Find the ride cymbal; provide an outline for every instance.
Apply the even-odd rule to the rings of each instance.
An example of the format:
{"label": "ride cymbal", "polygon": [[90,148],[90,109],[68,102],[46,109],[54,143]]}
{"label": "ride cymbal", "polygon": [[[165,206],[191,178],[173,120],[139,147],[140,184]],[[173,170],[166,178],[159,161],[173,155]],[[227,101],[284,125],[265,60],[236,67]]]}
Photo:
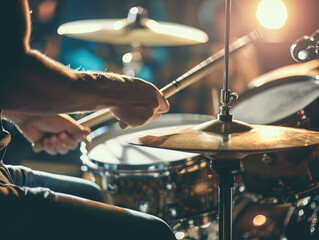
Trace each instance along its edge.
{"label": "ride cymbal", "polygon": [[190,152],[194,152],[208,157],[212,157],[220,159],[240,159],[250,154],[263,153],[307,147],[319,144],[319,132],[302,129],[284,127],[255,125],[250,125],[237,121],[225,122],[218,120],[213,120],[196,126],[192,125],[187,125],[168,128],[162,128],[144,131],[128,136],[127,141],[132,144],[160,148]]}

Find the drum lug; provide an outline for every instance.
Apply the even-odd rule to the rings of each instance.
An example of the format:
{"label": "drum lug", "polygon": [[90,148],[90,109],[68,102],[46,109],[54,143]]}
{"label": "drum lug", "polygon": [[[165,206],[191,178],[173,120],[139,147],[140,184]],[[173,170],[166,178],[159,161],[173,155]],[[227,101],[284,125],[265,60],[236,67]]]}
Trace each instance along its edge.
{"label": "drum lug", "polygon": [[113,183],[108,183],[107,188],[107,189],[110,193],[114,194],[118,192],[118,188],[117,184]]}
{"label": "drum lug", "polygon": [[150,203],[147,201],[141,201],[137,203],[139,204],[138,205],[137,207],[138,211],[145,213],[149,213],[150,207]]}
{"label": "drum lug", "polygon": [[166,186],[165,185],[167,191],[173,191],[175,188],[176,190],[176,188],[175,184],[169,183],[167,183]]}
{"label": "drum lug", "polygon": [[276,160],[276,158],[274,154],[273,153],[269,153],[267,154],[263,154],[262,157],[262,162],[268,165],[274,165]]}
{"label": "drum lug", "polygon": [[274,191],[276,192],[283,191],[285,188],[285,183],[281,178],[277,178],[275,181],[273,188]]}
{"label": "drum lug", "polygon": [[168,210],[169,216],[176,218],[177,216],[177,208],[175,207],[170,207]]}

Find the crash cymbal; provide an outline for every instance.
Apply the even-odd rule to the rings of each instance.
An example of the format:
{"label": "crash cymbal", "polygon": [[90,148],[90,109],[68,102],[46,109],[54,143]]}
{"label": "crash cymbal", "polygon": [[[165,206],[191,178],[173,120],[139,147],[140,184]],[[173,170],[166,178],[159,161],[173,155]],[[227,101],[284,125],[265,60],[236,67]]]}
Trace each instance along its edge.
{"label": "crash cymbal", "polygon": [[213,120],[196,126],[192,125],[187,125],[175,127],[155,129],[141,132],[128,136],[127,141],[132,144],[160,148],[198,153],[211,158],[226,159],[240,159],[250,154],[272,152],[306,147],[319,144],[319,132],[301,129],[275,126],[251,125],[237,121],[225,122],[218,120]]}
{"label": "crash cymbal", "polygon": [[174,23],[164,22],[158,22],[148,18],[142,18],[138,23],[134,22],[132,23],[126,19],[108,19],[86,20],[76,21],[63,24],[58,29],[58,34],[70,37],[84,40],[88,40],[119,45],[126,45],[136,43],[146,46],[168,46],[187,45],[203,43],[207,41],[208,37],[206,33],[200,30],[195,28]]}

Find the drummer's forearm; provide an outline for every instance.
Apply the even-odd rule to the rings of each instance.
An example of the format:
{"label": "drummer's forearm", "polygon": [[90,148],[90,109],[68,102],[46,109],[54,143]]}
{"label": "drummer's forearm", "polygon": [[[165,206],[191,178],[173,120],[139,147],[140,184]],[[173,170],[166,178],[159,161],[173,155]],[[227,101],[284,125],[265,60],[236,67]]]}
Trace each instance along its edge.
{"label": "drummer's forearm", "polygon": [[15,123],[17,125],[18,125],[27,121],[28,121],[29,117],[29,116],[18,112],[3,110],[1,116],[8,121]]}
{"label": "drummer's forearm", "polygon": [[6,10],[2,15],[2,19],[8,18],[10,24],[2,21],[3,30],[9,34],[1,40],[2,46],[2,59],[0,85],[0,108],[11,111],[32,114],[52,114],[79,111],[88,111],[110,107],[119,102],[121,95],[121,84],[124,80],[118,75],[103,73],[103,78],[99,78],[99,73],[80,72],[70,69],[36,51],[30,49],[29,43],[31,32],[30,11],[27,0],[14,0],[10,1],[5,1],[3,6]]}
{"label": "drummer's forearm", "polygon": [[6,76],[6,78],[2,80],[1,107],[8,110],[36,114],[52,114],[79,111],[92,111],[113,106],[119,99],[117,93],[124,81],[119,74],[107,73],[100,74],[91,72],[83,72],[70,69],[34,50],[29,50],[23,57],[23,59],[17,68]]}

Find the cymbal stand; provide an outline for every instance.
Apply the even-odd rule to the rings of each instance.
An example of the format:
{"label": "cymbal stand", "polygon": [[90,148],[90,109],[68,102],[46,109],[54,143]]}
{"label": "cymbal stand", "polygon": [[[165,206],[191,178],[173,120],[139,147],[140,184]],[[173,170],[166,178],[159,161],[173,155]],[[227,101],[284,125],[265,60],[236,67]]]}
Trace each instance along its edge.
{"label": "cymbal stand", "polygon": [[240,160],[223,160],[211,159],[211,168],[217,172],[218,176],[218,181],[219,191],[218,195],[219,199],[218,217],[219,225],[219,240],[232,240],[232,211],[233,205],[232,192],[232,188],[234,185],[234,176],[240,168]]}
{"label": "cymbal stand", "polygon": [[132,43],[131,45],[132,51],[124,54],[122,58],[123,68],[123,70],[124,74],[132,77],[136,77],[137,74],[141,68],[143,64],[143,60],[141,52],[141,48],[139,44],[135,43]]}
{"label": "cymbal stand", "polygon": [[230,112],[231,106],[230,108],[230,103],[234,100],[238,98],[238,97],[237,93],[231,93],[229,89],[228,90],[229,70],[229,46],[230,30],[230,26],[231,4],[231,0],[225,0],[225,11],[226,15],[225,34],[225,46],[224,67],[224,71],[223,88],[221,91],[220,103],[221,102],[220,112],[217,116],[219,120],[224,121],[231,121],[233,120],[233,116]]}
{"label": "cymbal stand", "polygon": [[[232,196],[232,188],[234,185],[234,175],[240,168],[240,160],[222,159],[218,160],[218,157],[211,157],[211,167],[217,172],[218,176],[219,194],[218,193],[219,201],[219,207],[218,211],[219,219],[219,240],[232,240],[232,211],[233,207]],[[224,69],[223,89],[221,91],[221,96],[220,101],[221,103],[220,112],[217,116],[218,120],[222,121],[225,125],[232,125],[233,121],[233,116],[230,112],[231,107],[230,106],[231,101],[238,98],[237,93],[231,93],[228,87],[229,44],[230,32],[231,0],[225,0],[225,11],[226,15],[225,34],[225,46]],[[232,133],[232,127],[230,127],[229,130],[222,130],[227,136]]]}
{"label": "cymbal stand", "polygon": [[[141,47],[140,43],[134,42],[131,45],[132,51],[127,53],[123,55],[122,60],[123,64],[123,68],[124,74],[128,75],[129,76],[136,77],[136,75],[140,69],[143,63],[143,61],[141,51]],[[129,10],[129,11],[127,19],[128,24],[127,24],[126,28],[129,29],[143,28],[141,21],[142,19],[147,17],[147,10],[141,7],[134,7]]]}

